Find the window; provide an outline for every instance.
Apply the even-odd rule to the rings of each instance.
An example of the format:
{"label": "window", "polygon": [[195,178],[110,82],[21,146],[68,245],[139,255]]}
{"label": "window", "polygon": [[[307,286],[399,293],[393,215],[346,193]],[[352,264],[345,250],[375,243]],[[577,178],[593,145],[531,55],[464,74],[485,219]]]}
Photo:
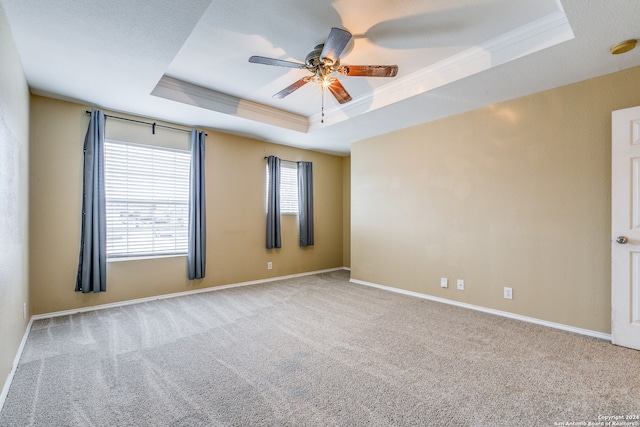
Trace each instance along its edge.
{"label": "window", "polygon": [[105,183],[107,235],[107,258],[187,254],[190,151],[172,149],[108,140],[105,143]]}
{"label": "window", "polygon": [[[280,213],[285,214],[298,215],[298,193],[297,170],[297,164],[281,164],[280,171],[281,171],[280,192]],[[266,169],[265,192],[265,209],[266,209],[268,193],[269,171],[267,166]]]}

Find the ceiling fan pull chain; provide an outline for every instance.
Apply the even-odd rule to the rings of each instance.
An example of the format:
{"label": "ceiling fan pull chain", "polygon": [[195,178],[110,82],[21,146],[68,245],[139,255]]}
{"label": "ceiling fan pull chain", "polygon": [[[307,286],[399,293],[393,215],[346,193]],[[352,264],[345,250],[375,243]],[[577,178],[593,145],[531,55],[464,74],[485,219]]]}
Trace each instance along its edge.
{"label": "ceiling fan pull chain", "polygon": [[321,85],[322,95],[322,106],[321,113],[321,123],[324,123],[324,102],[326,87],[323,85]]}

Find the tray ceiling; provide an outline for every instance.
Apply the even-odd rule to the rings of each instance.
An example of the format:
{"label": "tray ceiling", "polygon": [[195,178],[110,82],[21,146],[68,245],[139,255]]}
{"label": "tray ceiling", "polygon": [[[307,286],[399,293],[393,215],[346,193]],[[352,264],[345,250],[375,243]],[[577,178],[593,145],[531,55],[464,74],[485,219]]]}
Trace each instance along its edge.
{"label": "tray ceiling", "polygon": [[[262,2],[206,0],[104,1],[99,0],[42,2],[35,0],[2,0],[32,92],[123,112],[259,138],[268,141],[334,153],[348,153],[353,141],[640,64],[636,51],[612,58],[607,48],[624,39],[638,37],[635,26],[640,10],[638,3],[624,0],[590,2],[587,8],[582,0],[434,0],[368,0],[305,1],[271,0]],[[248,57],[255,55],[300,62],[317,45],[324,42],[332,27],[344,28],[354,35],[341,57],[342,65],[399,65],[396,78],[338,77],[354,99],[340,106],[331,95],[324,99],[325,117],[321,124],[322,91],[319,85],[309,83],[282,100],[271,96],[306,75],[309,71],[250,63]]]}

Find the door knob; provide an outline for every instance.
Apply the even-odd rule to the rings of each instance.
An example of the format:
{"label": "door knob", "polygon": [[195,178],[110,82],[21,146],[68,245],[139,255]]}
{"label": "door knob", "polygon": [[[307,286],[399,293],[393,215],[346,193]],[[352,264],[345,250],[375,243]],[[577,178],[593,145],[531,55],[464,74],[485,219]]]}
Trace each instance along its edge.
{"label": "door knob", "polygon": [[628,241],[627,237],[623,236],[619,236],[618,238],[617,236],[616,242],[620,244],[626,244]]}

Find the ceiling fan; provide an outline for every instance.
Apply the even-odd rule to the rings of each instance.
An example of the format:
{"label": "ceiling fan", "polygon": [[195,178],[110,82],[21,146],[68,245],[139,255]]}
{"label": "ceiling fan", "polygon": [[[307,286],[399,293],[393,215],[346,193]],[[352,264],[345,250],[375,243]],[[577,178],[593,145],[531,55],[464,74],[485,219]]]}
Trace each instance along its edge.
{"label": "ceiling fan", "polygon": [[249,62],[254,63],[301,69],[305,69],[311,72],[311,76],[305,76],[279,92],[273,95],[273,98],[283,98],[289,95],[309,82],[313,82],[321,85],[323,96],[322,114],[324,118],[324,89],[328,89],[339,103],[343,104],[353,99],[335,76],[371,77],[393,77],[397,75],[398,65],[340,65],[340,56],[352,37],[351,33],[343,29],[333,27],[330,32],[324,44],[317,45],[306,57],[304,63],[290,61],[259,56],[250,56]]}

